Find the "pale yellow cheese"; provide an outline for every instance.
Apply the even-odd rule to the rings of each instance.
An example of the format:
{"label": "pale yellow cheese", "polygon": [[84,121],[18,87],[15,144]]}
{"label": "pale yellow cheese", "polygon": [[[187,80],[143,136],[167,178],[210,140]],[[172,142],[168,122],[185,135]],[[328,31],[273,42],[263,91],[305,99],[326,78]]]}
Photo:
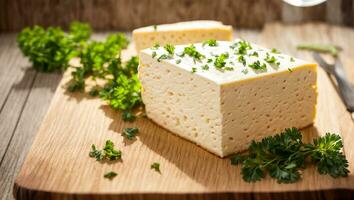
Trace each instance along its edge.
{"label": "pale yellow cheese", "polygon": [[[142,97],[146,107],[147,116],[160,125],[174,133],[195,143],[217,155],[223,157],[246,149],[252,140],[259,140],[266,136],[272,135],[291,127],[303,128],[313,123],[315,116],[317,96],[317,65],[281,54],[275,54],[266,49],[253,44],[251,48],[244,57],[246,61],[246,66],[239,62],[235,49],[229,48],[240,40],[232,42],[218,42],[218,46],[212,47],[195,44],[196,50],[206,57],[199,62],[187,55],[180,57],[186,45],[177,45],[174,54],[171,58],[157,61],[160,56],[168,52],[161,47],[157,49],[144,49],[140,54],[139,76],[142,86]],[[216,69],[214,65],[215,57],[223,53],[229,53],[226,65],[234,69],[229,71],[223,71]],[[258,60],[266,65],[266,70],[255,70],[247,65]],[[268,56],[275,56],[280,66],[263,61]],[[258,52],[258,56],[248,56],[254,52]],[[210,66],[208,70],[201,69],[206,65]],[[213,62],[207,62],[210,57]],[[192,68],[196,69],[194,74]]]}
{"label": "pale yellow cheese", "polygon": [[184,44],[200,42],[212,38],[218,40],[228,41],[232,40],[232,26],[223,25],[221,22],[204,20],[194,21],[182,22],[171,24],[166,24],[154,26],[150,26],[136,29],[133,32],[133,39],[137,52],[143,49],[151,47],[157,44],[163,45],[168,44]]}

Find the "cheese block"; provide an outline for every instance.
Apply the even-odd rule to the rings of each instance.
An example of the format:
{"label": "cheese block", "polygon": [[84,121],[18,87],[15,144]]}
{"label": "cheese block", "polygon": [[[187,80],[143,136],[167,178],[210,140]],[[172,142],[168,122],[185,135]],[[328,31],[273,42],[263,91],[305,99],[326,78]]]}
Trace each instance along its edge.
{"label": "cheese block", "polygon": [[200,42],[209,39],[213,38],[219,40],[229,41],[232,40],[232,26],[223,25],[221,22],[204,20],[194,21],[182,22],[171,24],[166,24],[154,26],[150,26],[136,29],[133,32],[133,38],[134,42],[137,52],[143,49],[151,47],[158,43],[158,44],[162,45],[169,44],[184,44]]}
{"label": "cheese block", "polygon": [[193,142],[221,157],[245,150],[252,140],[260,140],[266,136],[270,136],[292,127],[303,128],[312,124],[316,113],[317,89],[317,65],[282,54],[273,49],[272,51],[241,40],[231,42],[211,41],[189,45],[183,45],[159,47],[146,49],[140,52],[139,76],[142,86],[142,97],[146,107],[147,116],[156,123],[176,134]]}

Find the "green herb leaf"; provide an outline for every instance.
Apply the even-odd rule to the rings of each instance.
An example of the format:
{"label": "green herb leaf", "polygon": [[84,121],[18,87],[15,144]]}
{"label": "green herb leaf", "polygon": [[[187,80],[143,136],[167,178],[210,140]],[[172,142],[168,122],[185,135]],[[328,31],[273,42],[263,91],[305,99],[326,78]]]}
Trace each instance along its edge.
{"label": "green herb leaf", "polygon": [[218,44],[216,40],[214,39],[211,39],[204,41],[202,45],[203,46],[207,45],[213,47],[217,46]]}
{"label": "green herb leaf", "polygon": [[104,173],[104,178],[110,179],[111,180],[118,175],[117,174],[117,173],[113,171],[111,171],[109,172],[105,174]]}
{"label": "green herb leaf", "polygon": [[248,65],[250,67],[256,70],[265,70],[266,68],[266,67],[265,63],[262,63],[258,60]]}
{"label": "green herb leaf", "polygon": [[170,44],[166,44],[164,47],[165,50],[167,51],[169,55],[173,55],[174,54],[175,46],[174,46]]}
{"label": "green herb leaf", "polygon": [[246,61],[243,55],[239,55],[241,56],[238,56],[238,62],[242,63],[245,67],[246,65]]}
{"label": "green herb leaf", "polygon": [[126,128],[124,129],[123,130],[123,131],[122,135],[125,136],[128,140],[132,140],[135,139],[136,135],[139,133],[139,129],[137,128]]}
{"label": "green herb leaf", "polygon": [[131,111],[127,110],[123,112],[122,117],[123,121],[132,122],[136,119],[136,117]]}
{"label": "green herb leaf", "polygon": [[225,67],[226,63],[227,58],[228,60],[229,55],[228,53],[224,53],[222,54],[215,59],[214,64],[215,68],[220,69],[218,70],[222,70]]}
{"label": "green herb leaf", "polygon": [[89,154],[90,157],[96,158],[97,161],[100,161],[105,159],[110,160],[116,160],[121,159],[121,151],[114,149],[114,144],[111,140],[107,140],[103,149],[104,150],[98,150],[94,144],[92,144],[90,153]]}
{"label": "green herb leaf", "polygon": [[242,166],[241,173],[244,180],[248,182],[253,182],[258,181],[265,177],[267,173],[273,178],[277,179],[278,183],[293,183],[301,179],[300,170],[306,167],[305,162],[310,156],[312,163],[316,165],[320,174],[328,174],[333,177],[345,177],[349,175],[348,162],[341,150],[343,146],[340,136],[328,133],[325,136],[314,139],[313,144],[304,144],[302,141],[302,136],[299,130],[295,128],[290,128],[279,134],[263,138],[260,142],[253,141],[250,145],[248,154],[244,155],[236,155],[231,158],[231,164],[241,164]]}
{"label": "green herb leaf", "polygon": [[155,170],[155,171],[160,173],[160,164],[156,162],[154,163],[152,163],[150,167],[150,168]]}
{"label": "green herb leaf", "polygon": [[274,54],[280,54],[281,52],[276,49],[277,48],[272,48],[271,52]]}
{"label": "green herb leaf", "polygon": [[200,53],[196,50],[196,47],[192,44],[189,46],[184,48],[184,50],[181,56],[183,57],[185,54],[193,58],[194,58],[194,60],[198,61],[202,61],[200,60],[206,57]]}

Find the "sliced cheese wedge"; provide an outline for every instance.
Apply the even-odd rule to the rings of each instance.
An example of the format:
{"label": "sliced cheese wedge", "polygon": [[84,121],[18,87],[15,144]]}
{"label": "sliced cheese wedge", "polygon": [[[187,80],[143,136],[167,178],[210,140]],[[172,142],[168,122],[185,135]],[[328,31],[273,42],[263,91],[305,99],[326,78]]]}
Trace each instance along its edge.
{"label": "sliced cheese wedge", "polygon": [[272,135],[291,127],[301,128],[311,125],[315,117],[317,96],[317,65],[269,50],[241,40],[237,40],[233,42],[224,42],[218,41],[213,47],[207,44],[181,45],[175,46],[174,53],[171,52],[173,48],[151,48],[141,51],[140,55],[139,76],[142,86],[142,97],[146,107],[147,116],[158,124],[174,133],[195,143],[215,154],[222,157],[245,150],[252,140],[259,140],[266,136]]}
{"label": "sliced cheese wedge", "polygon": [[202,20],[198,21],[194,21],[182,22],[171,24],[165,24],[161,25],[144,27],[133,30],[133,38],[134,42],[137,52],[143,49],[151,47],[158,43],[158,44],[162,45],[169,44],[184,44],[200,42],[209,39],[213,38],[219,40],[229,41],[232,40],[232,26],[223,25],[221,22],[215,21]]}

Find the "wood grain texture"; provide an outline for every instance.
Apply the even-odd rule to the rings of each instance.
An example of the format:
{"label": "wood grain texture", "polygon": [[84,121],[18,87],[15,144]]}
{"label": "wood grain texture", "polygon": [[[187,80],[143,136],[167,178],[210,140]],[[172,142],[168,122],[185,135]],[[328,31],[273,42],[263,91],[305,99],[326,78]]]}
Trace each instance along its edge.
{"label": "wood grain texture", "polygon": [[[16,180],[14,195],[20,199],[144,199],[231,199],[235,198],[256,199],[270,199],[274,198],[291,199],[307,198],[318,199],[354,199],[354,153],[351,142],[354,138],[354,124],[341,101],[329,78],[323,71],[319,69],[319,96],[318,113],[315,125],[303,130],[305,140],[309,140],[328,131],[340,133],[344,140],[344,150],[350,165],[350,174],[348,178],[333,179],[327,176],[319,175],[313,167],[303,171],[303,179],[296,184],[277,184],[275,180],[268,178],[263,181],[252,184],[244,182],[240,176],[240,167],[231,166],[228,159],[223,159],[211,154],[195,145],[172,134],[146,119],[139,119],[133,123],[124,123],[120,118],[120,114],[114,111],[97,99],[81,94],[70,94],[65,91],[65,85],[69,79],[69,73],[65,74],[56,92],[46,116],[23,166]],[[266,26],[261,36],[260,42],[269,47],[276,47],[284,52],[306,59],[311,59],[309,53],[295,51],[295,45],[301,42],[331,42],[342,45],[348,54],[354,55],[354,51],[350,48],[354,31],[320,24],[311,24],[303,26],[284,26],[280,24]],[[123,161],[103,163],[99,163],[87,155],[93,142],[101,147],[106,139],[112,139],[123,152]],[[124,127],[139,127],[140,131],[137,140],[131,142],[124,140],[120,133]],[[111,170],[118,172],[118,176],[114,180],[110,181],[102,177],[104,173]],[[161,162],[161,174],[151,170],[149,165],[154,162]],[[352,62],[352,57],[342,57],[347,64]],[[353,69],[347,68],[351,75]],[[235,35],[243,36],[240,32]],[[331,34],[340,35],[335,37]]]}
{"label": "wood grain texture", "polygon": [[[210,19],[223,21],[224,23],[243,27],[260,27],[266,22],[280,19],[281,0],[220,0],[181,0],[177,1],[173,0],[74,0],[63,0],[59,1],[55,0],[35,0],[31,1],[23,0],[2,0],[0,7],[0,31],[14,31],[19,30],[26,26],[40,24],[45,26],[54,25],[65,27],[73,20],[87,21],[97,30],[109,30],[113,29],[128,30],[147,25],[199,19]],[[249,13],[258,13],[250,17]]]}

